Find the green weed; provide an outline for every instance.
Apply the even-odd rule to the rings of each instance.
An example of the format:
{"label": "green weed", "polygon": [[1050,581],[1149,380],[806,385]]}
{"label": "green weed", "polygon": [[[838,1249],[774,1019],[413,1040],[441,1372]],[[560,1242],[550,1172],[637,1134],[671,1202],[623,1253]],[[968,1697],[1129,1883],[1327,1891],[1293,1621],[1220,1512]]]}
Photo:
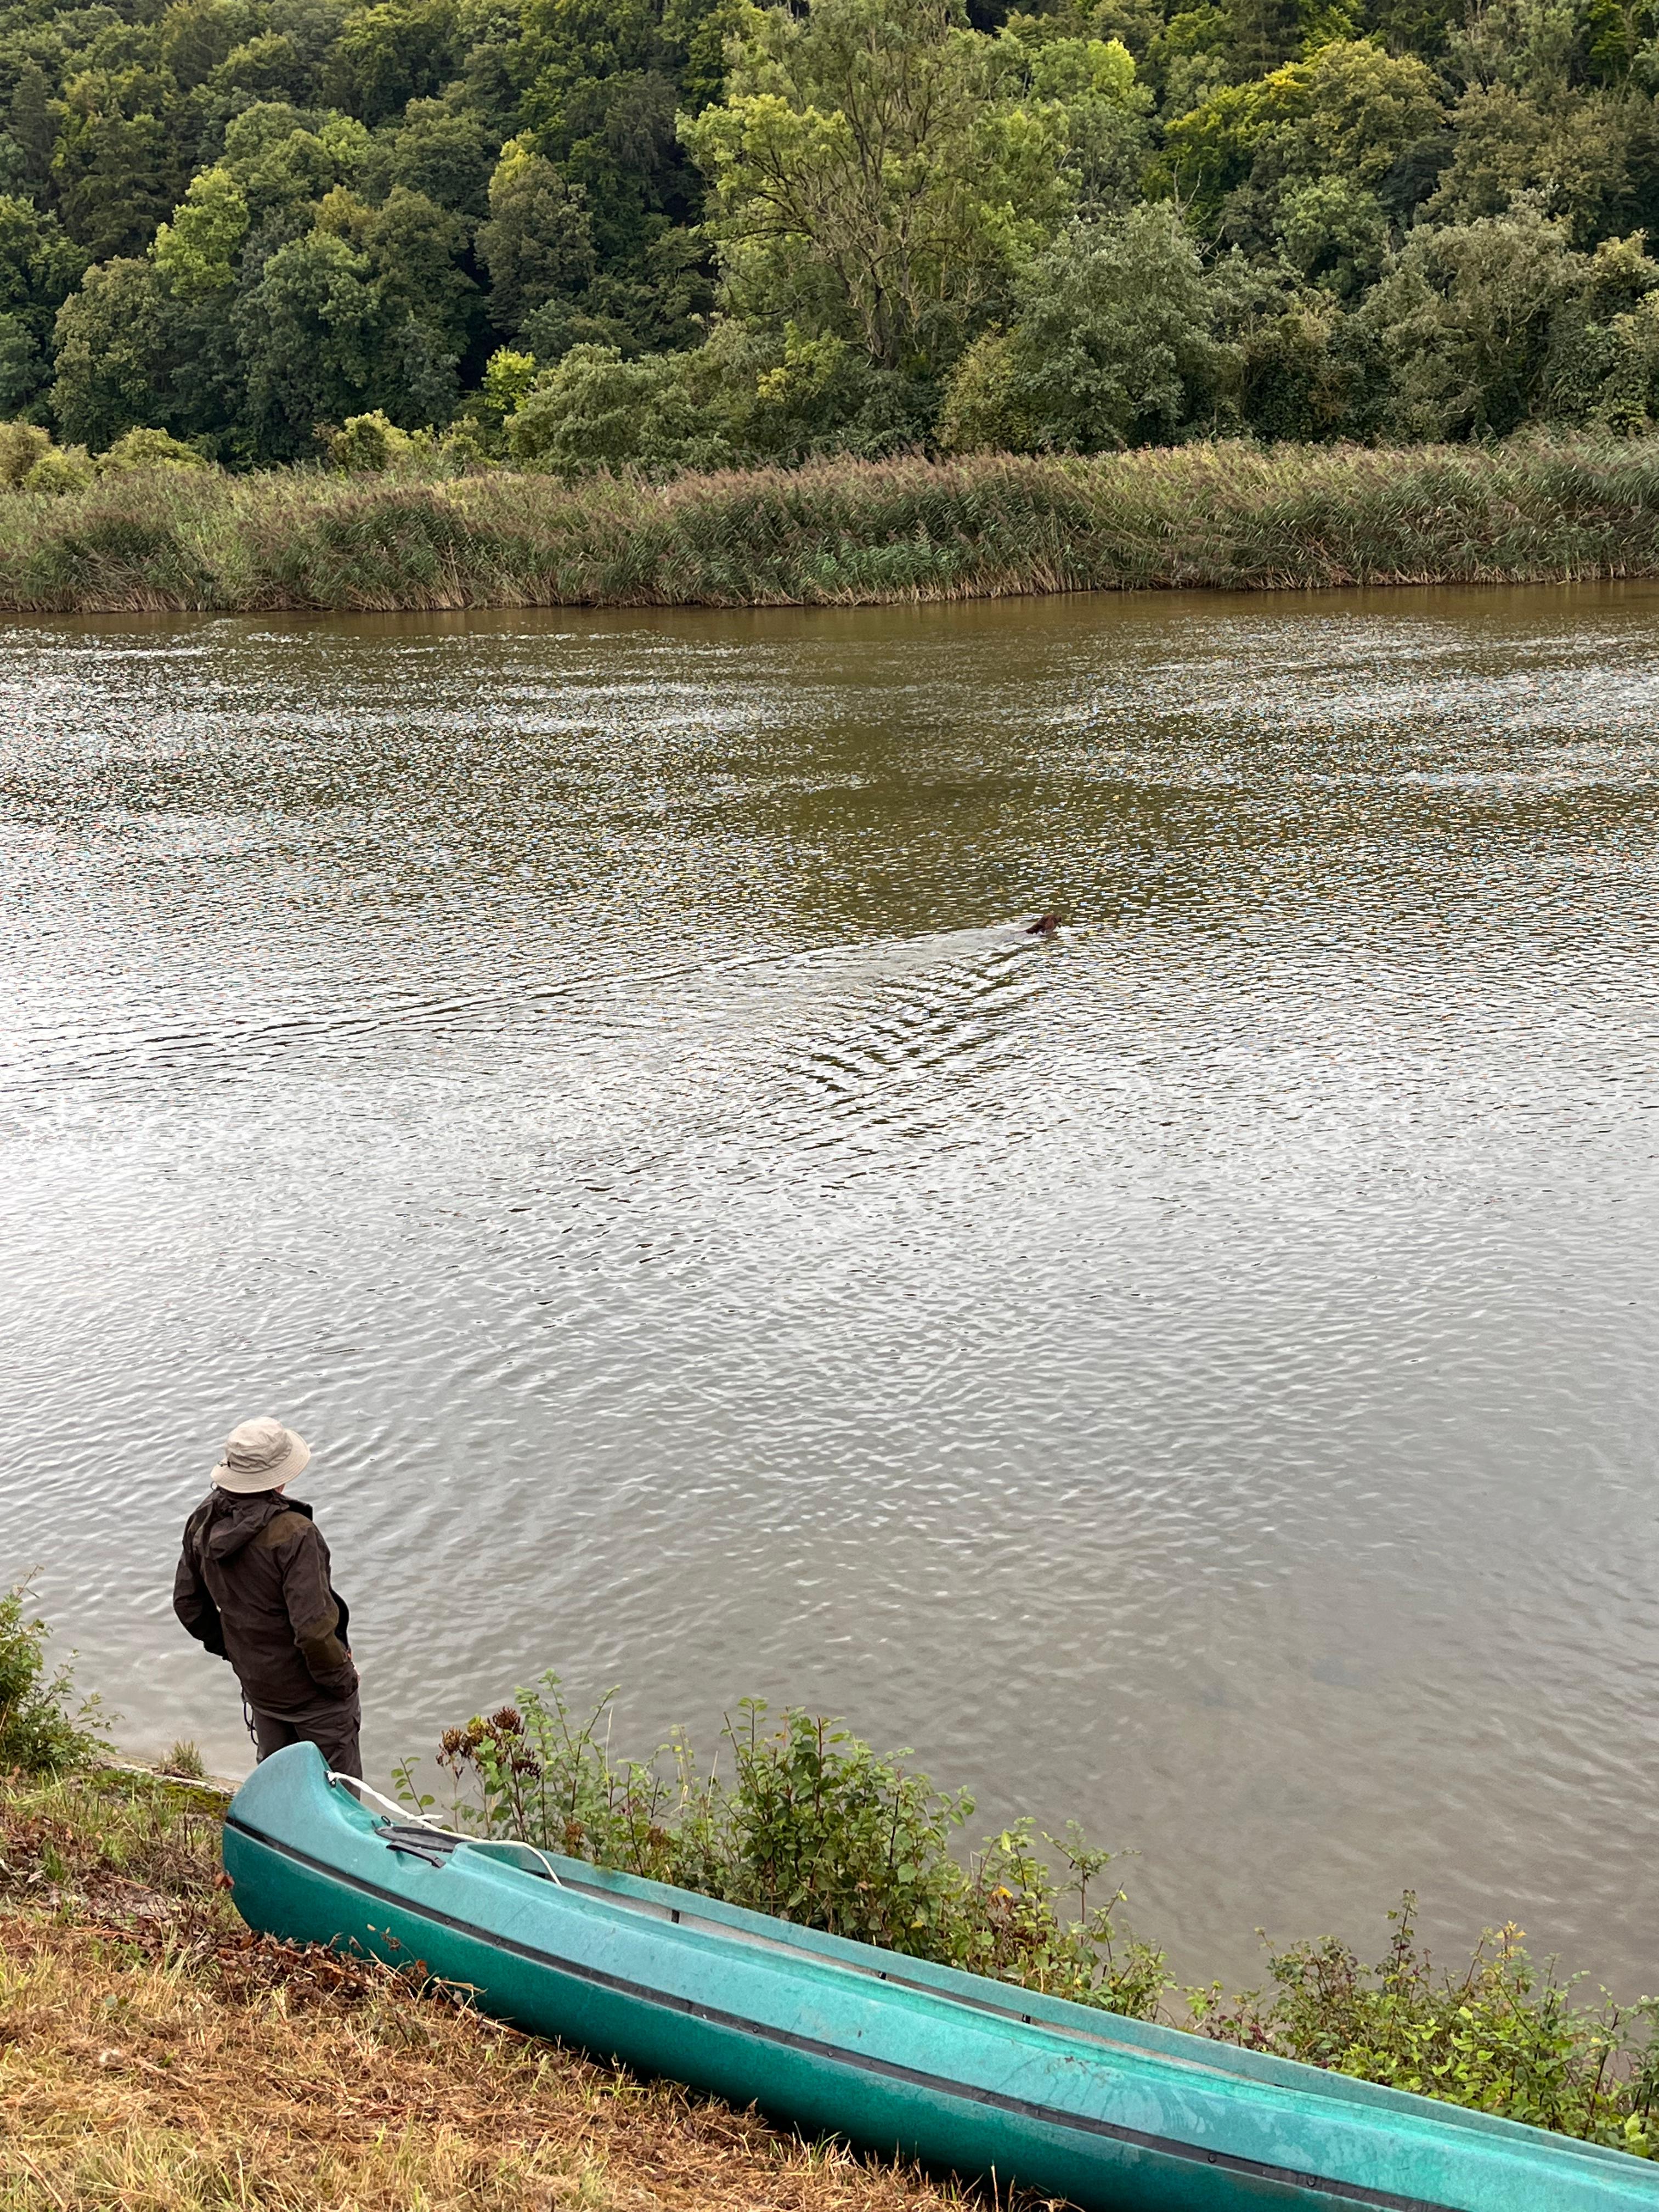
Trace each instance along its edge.
{"label": "green weed", "polygon": [[1393,1935],[1383,1959],[1367,1968],[1351,1948],[1333,1937],[1295,1944],[1268,1960],[1273,1988],[1224,1998],[1219,1985],[1187,1992],[1193,2025],[1203,2034],[1649,2156],[1659,2148],[1659,2006],[1650,1998],[1622,2008],[1606,1996],[1587,2004],[1547,1966],[1537,1968],[1520,1945],[1522,1931],[1510,1923],[1487,1933],[1463,1971],[1438,1976],[1416,1929],[1416,1899],[1409,1892],[1391,1919]]}
{"label": "green weed", "polygon": [[[508,1706],[446,1732],[438,1757],[456,1784],[452,1816],[484,1835],[517,1838],[848,1937],[1138,2016],[1154,2012],[1167,1985],[1163,1954],[1125,1933],[1114,1917],[1127,1899],[1121,1887],[1088,1899],[1115,1855],[1089,1846],[1075,1824],[1051,1844],[1069,1871],[1079,1917],[1062,1912],[1065,1898],[1029,1820],[1011,1825],[963,1863],[951,1844],[974,1810],[969,1795],[941,1793],[898,1753],[884,1759],[840,1725],[793,1708],[773,1719],[763,1700],[744,1700],[722,1733],[732,1778],[702,1769],[683,1735],[649,1762],[612,1759],[609,1746],[610,1698],[579,1718],[551,1674]],[[406,1761],[397,1778],[408,1801],[427,1807]]]}
{"label": "green weed", "polygon": [[97,1699],[88,1700],[72,1711],[73,1671],[68,1663],[49,1673],[46,1651],[48,1632],[46,1622],[28,1612],[29,1586],[21,1583],[0,1596],[0,1771],[15,1768],[28,1774],[49,1774],[84,1763],[106,1747],[93,1729],[98,1717]]}

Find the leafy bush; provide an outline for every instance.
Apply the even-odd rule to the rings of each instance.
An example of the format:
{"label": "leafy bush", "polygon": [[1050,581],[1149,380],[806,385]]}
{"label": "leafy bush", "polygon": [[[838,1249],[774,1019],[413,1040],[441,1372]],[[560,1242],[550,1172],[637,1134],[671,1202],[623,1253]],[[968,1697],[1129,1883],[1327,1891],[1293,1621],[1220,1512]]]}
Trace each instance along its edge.
{"label": "leafy bush", "polygon": [[672,356],[629,361],[614,346],[580,344],[572,347],[544,379],[525,394],[506,423],[507,443],[514,461],[572,476],[635,463],[678,465],[696,458],[718,461],[724,454],[691,453],[696,429]]}
{"label": "leafy bush", "polygon": [[[1377,333],[1393,373],[1390,427],[1405,438],[1431,440],[1509,434],[1540,410],[1554,333],[1595,275],[1592,263],[1570,247],[1564,229],[1529,203],[1506,215],[1412,234],[1360,311],[1362,321]],[[1645,263],[1646,278],[1626,288],[1637,296],[1659,273]]]}
{"label": "leafy bush", "polygon": [[213,466],[198,451],[161,429],[134,427],[118,439],[97,459],[99,474],[118,475],[138,470],[162,468],[204,471]]}
{"label": "leafy bush", "polygon": [[348,417],[342,428],[322,434],[332,464],[343,471],[357,473],[381,473],[409,459],[413,450],[410,435],[392,424],[384,412],[378,410]]}
{"label": "leafy bush", "polygon": [[0,483],[15,489],[20,486],[37,462],[52,447],[50,433],[35,424],[24,422],[0,422]]}
{"label": "leafy bush", "polygon": [[1512,1924],[1488,1933],[1462,1973],[1437,1976],[1414,1929],[1416,1898],[1407,1893],[1384,1959],[1368,1969],[1351,1948],[1334,1938],[1297,1944],[1269,1959],[1274,1989],[1223,1999],[1220,1985],[1187,1992],[1194,2026],[1203,2034],[1649,2156],[1659,2150],[1659,2004],[1647,1998],[1626,2012],[1606,1999],[1595,2007],[1575,2003],[1571,1987],[1532,1965]]}
{"label": "leafy bush", "polygon": [[72,1672],[68,1663],[48,1674],[45,1647],[48,1632],[44,1620],[27,1613],[28,1587],[19,1583],[0,1597],[0,1771],[13,1769],[29,1773],[51,1773],[85,1761],[104,1747],[88,1725],[96,1712],[96,1700],[88,1701],[71,1713]]}
{"label": "leafy bush", "polygon": [[29,468],[21,483],[22,490],[59,495],[83,491],[94,479],[96,469],[84,446],[72,445],[61,447],[49,447]]}
{"label": "leafy bush", "polygon": [[1076,223],[1031,264],[1017,287],[1018,321],[1009,335],[984,337],[965,356],[946,392],[939,434],[947,451],[986,448],[1097,452],[1168,438],[1198,411],[1218,373],[1221,356],[1211,337],[1212,313],[1194,243],[1175,210],[1159,204],[1097,223]]}
{"label": "leafy bush", "polygon": [[[1163,1953],[1115,1924],[1126,1893],[1107,1873],[1115,1855],[1090,1847],[1076,1823],[1041,1840],[1024,1820],[989,1839],[963,1863],[951,1844],[974,1810],[968,1793],[948,1794],[834,1723],[793,1707],[774,1717],[762,1701],[745,1700],[722,1733],[732,1778],[705,1773],[679,1735],[651,1761],[613,1760],[609,1751],[609,1698],[579,1718],[550,1673],[511,1705],[445,1732],[438,1762],[453,1778],[453,1824],[484,1837],[516,1839],[851,1938],[1135,2017],[1156,2017],[1168,1983]],[[1273,1989],[1225,1996],[1222,1984],[1184,1991],[1188,2024],[1199,2033],[1647,2156],[1659,2154],[1659,2002],[1581,2004],[1553,1971],[1533,1966],[1510,1925],[1486,1936],[1462,1972],[1437,1976],[1415,1932],[1415,1898],[1407,1893],[1384,1960],[1370,1969],[1335,1937],[1294,1944],[1269,1960]],[[1079,1908],[1072,1917],[1039,1839],[1066,1869]],[[407,1760],[396,1772],[404,1802],[429,1811]],[[1103,1904],[1089,1899],[1103,1875],[1111,1885]]]}
{"label": "leafy bush", "polygon": [[[599,1731],[611,1700],[578,1721],[552,1674],[510,1706],[446,1732],[439,1760],[456,1779],[455,1819],[482,1834],[517,1839],[694,1890],[805,1925],[1135,2016],[1152,2014],[1166,1985],[1163,1954],[1114,1924],[1122,1890],[1091,1906],[1088,1894],[1114,1856],[1090,1847],[1073,1823],[1063,1838],[1046,1838],[1070,1869],[1079,1917],[1062,1917],[1062,1895],[1027,1820],[1003,1830],[964,1864],[951,1853],[951,1838],[973,1813],[969,1795],[939,1793],[929,1781],[827,1720],[791,1707],[772,1725],[763,1702],[746,1699],[723,1733],[734,1769],[729,1784],[702,1771],[683,1737],[653,1761],[613,1761]],[[398,1779],[408,1801],[429,1808],[405,1762]]]}

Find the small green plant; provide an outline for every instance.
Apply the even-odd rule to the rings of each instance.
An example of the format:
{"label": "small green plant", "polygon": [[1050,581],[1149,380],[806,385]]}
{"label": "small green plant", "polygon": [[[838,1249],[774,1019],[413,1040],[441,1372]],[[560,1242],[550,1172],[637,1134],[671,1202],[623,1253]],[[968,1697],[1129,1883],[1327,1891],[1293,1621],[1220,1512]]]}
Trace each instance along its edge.
{"label": "small green plant", "polygon": [[205,1779],[206,1771],[199,1748],[192,1740],[180,1740],[174,1742],[168,1752],[164,1763],[165,1771],[171,1776],[194,1780]]}
{"label": "small green plant", "polygon": [[87,1761],[106,1747],[90,1725],[97,1717],[97,1700],[88,1700],[71,1712],[72,1671],[68,1663],[48,1674],[45,1647],[49,1632],[44,1620],[28,1611],[29,1586],[21,1583],[0,1597],[0,1771],[13,1769],[31,1774],[52,1773]]}
{"label": "small green plant", "polygon": [[[438,1759],[454,1783],[452,1818],[485,1835],[516,1838],[843,1936],[1141,2017],[1153,2013],[1167,1984],[1162,1954],[1115,1924],[1123,1890],[1090,1908],[1087,1892],[1114,1856],[1089,1847],[1074,1824],[1057,1848],[1079,1891],[1079,1919],[1064,1917],[1061,1892],[1027,1821],[1002,1831],[963,1863],[951,1844],[974,1810],[969,1795],[941,1793],[899,1753],[884,1759],[841,1725],[793,1707],[774,1717],[763,1700],[744,1700],[722,1732],[732,1778],[703,1771],[681,1735],[650,1760],[613,1759],[609,1745],[610,1695],[579,1717],[551,1674],[491,1715],[445,1732]],[[405,1801],[428,1810],[407,1760],[396,1774]]]}
{"label": "small green plant", "polygon": [[1659,2150],[1659,2007],[1650,1998],[1621,2008],[1605,1995],[1593,2006],[1575,2000],[1574,1984],[1532,1963],[1512,1923],[1487,1932],[1462,1973],[1437,1974],[1416,1930],[1416,1899],[1409,1891],[1389,1917],[1394,1930],[1384,1958],[1368,1968],[1350,1947],[1333,1937],[1296,1944],[1268,1958],[1273,1988],[1224,1998],[1219,1985],[1186,1992],[1194,2026],[1200,2033],[1648,2156]]}
{"label": "small green plant", "polygon": [[347,473],[380,474],[405,464],[413,453],[413,442],[410,435],[392,423],[381,410],[349,417],[342,428],[318,434],[324,438],[333,466]]}

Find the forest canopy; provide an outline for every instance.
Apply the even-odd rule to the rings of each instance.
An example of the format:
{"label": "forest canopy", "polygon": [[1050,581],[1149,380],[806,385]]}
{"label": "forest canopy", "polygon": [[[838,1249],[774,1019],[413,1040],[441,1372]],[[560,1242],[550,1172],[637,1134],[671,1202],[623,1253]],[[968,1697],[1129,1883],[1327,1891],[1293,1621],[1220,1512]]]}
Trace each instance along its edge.
{"label": "forest canopy", "polygon": [[983,0],[125,0],[82,6],[17,0],[0,10],[0,478],[66,488],[102,465],[386,465],[410,453],[461,468],[497,458],[567,472],[638,464],[650,470],[911,450],[1083,451],[1243,432],[1264,439],[1462,440],[1559,422],[1640,434],[1659,417],[1659,270],[1645,242],[1659,221],[1659,11],[1638,0],[1054,0],[1030,13]]}

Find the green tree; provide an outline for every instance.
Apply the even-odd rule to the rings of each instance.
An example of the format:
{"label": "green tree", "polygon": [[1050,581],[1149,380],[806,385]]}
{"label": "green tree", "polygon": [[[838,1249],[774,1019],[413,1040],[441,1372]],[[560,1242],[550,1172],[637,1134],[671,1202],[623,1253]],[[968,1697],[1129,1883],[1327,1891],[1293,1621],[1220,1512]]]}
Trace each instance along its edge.
{"label": "green tree", "polygon": [[1010,20],[994,41],[987,42],[983,57],[988,82],[996,94],[1041,115],[1064,145],[1063,168],[1073,185],[1078,211],[1088,215],[1123,211],[1138,199],[1149,143],[1147,120],[1152,97],[1139,80],[1133,58],[1121,40],[1069,35],[1067,17],[1018,15]]}
{"label": "green tree", "polygon": [[101,450],[128,428],[155,422],[165,404],[162,396],[173,328],[167,295],[158,272],[149,259],[112,260],[88,270],[81,288],[64,301],[56,318],[56,376],[51,396],[52,409],[64,439]]}
{"label": "green tree", "polygon": [[37,193],[47,183],[57,134],[57,124],[52,109],[52,83],[37,61],[27,59],[17,68],[6,111],[6,131],[17,152],[19,180]]}
{"label": "green tree", "polygon": [[217,118],[228,119],[253,101],[278,100],[307,102],[315,96],[317,73],[290,39],[268,33],[238,45],[210,74],[195,104],[204,118],[204,141],[210,142]]}
{"label": "green tree", "polygon": [[556,295],[579,293],[594,272],[596,256],[582,194],[570,187],[555,165],[534,152],[527,135],[506,144],[489,187],[489,220],[478,229],[475,246],[491,277],[490,315],[500,330],[514,334],[531,311]]}
{"label": "green tree", "polygon": [[1503,216],[1413,233],[1361,309],[1362,321],[1376,334],[1390,367],[1394,387],[1387,426],[1395,435],[1413,441],[1508,434],[1532,416],[1544,386],[1553,319],[1585,281],[1588,264],[1571,250],[1561,225],[1546,219],[1533,203]]}
{"label": "green tree", "polygon": [[339,116],[307,118],[285,103],[258,103],[237,117],[227,130],[221,165],[246,198],[253,230],[264,229],[275,217],[283,239],[308,226],[315,205],[336,185],[345,185],[370,198],[379,198],[383,189],[388,149],[355,119]]}
{"label": "green tree", "polygon": [[1051,232],[1074,196],[1061,167],[1065,138],[1024,106],[988,96],[977,40],[952,0],[812,0],[804,16],[780,9],[747,10],[732,67],[728,100],[686,124],[685,138],[714,186],[713,223],[732,300],[738,311],[841,330],[882,368],[911,370],[950,359],[1006,296],[1014,272]]}
{"label": "green tree", "polygon": [[404,428],[447,419],[456,398],[455,358],[428,324],[398,310],[381,289],[370,255],[340,235],[317,230],[279,247],[236,305],[232,320],[246,368],[249,426],[258,453],[270,459],[291,459],[311,449],[316,427],[380,408]]}
{"label": "green tree", "polygon": [[379,0],[379,3],[354,9],[328,54],[323,90],[331,103],[374,125],[402,112],[410,100],[434,96],[453,74],[460,58],[460,26],[454,0]]}
{"label": "green tree", "polygon": [[64,126],[53,160],[53,179],[61,219],[69,234],[97,260],[140,252],[185,188],[190,172],[169,112],[171,82],[142,69],[122,71],[88,70],[73,79],[65,90]]}
{"label": "green tree", "polygon": [[967,356],[946,393],[940,423],[940,441],[957,450],[987,446],[1092,452],[1167,439],[1205,405],[1225,363],[1210,333],[1211,313],[1196,246],[1172,208],[1152,204],[1105,222],[1073,224],[1023,274],[1017,295],[1018,319],[1009,335],[988,335]]}
{"label": "green tree", "polygon": [[1388,242],[1388,216],[1376,195],[1345,175],[1316,176],[1287,187],[1279,199],[1275,234],[1286,258],[1301,274],[1344,298],[1353,298],[1370,285],[1380,271]]}
{"label": "green tree", "polygon": [[1158,177],[1164,188],[1191,205],[1194,220],[1214,231],[1228,228],[1229,213],[1248,192],[1256,195],[1265,215],[1264,246],[1287,186],[1332,176],[1375,194],[1410,149],[1440,130],[1443,113],[1439,88],[1429,70],[1415,58],[1390,56],[1368,40],[1346,40],[1329,44],[1308,60],[1289,64],[1254,82],[1227,88],[1167,127]]}
{"label": "green tree", "polygon": [[260,30],[259,10],[247,0],[175,0],[161,18],[161,57],[181,88],[187,90],[206,80],[235,48]]}
{"label": "green tree", "polygon": [[222,167],[203,171],[193,179],[184,200],[173,211],[172,221],[160,225],[151,245],[150,257],[173,298],[191,301],[228,288],[234,280],[236,264],[250,226],[247,201],[228,170]]}
{"label": "green tree", "polygon": [[1455,110],[1453,156],[1425,211],[1435,222],[1457,223],[1504,212],[1522,197],[1540,192],[1552,212],[1564,217],[1574,242],[1588,246],[1638,215],[1632,198],[1632,125],[1641,119],[1626,98],[1597,92],[1584,94],[1564,87],[1545,100],[1501,82],[1469,88]]}
{"label": "green tree", "polygon": [[79,281],[86,265],[86,253],[64,234],[55,219],[18,196],[0,196],[0,410],[10,411],[33,400],[49,378],[52,343],[57,312]]}
{"label": "green tree", "polygon": [[683,226],[701,213],[701,183],[678,138],[675,118],[682,100],[674,73],[677,44],[654,0],[530,0],[526,10],[523,65],[531,74],[522,105],[522,120],[533,130],[538,150],[556,164],[568,183],[583,192],[600,266],[620,275],[637,276],[641,258],[665,226]]}
{"label": "green tree", "polygon": [[446,99],[411,100],[392,141],[390,173],[393,184],[422,194],[436,204],[477,220],[488,213],[488,187],[498,152],[483,118],[471,107]]}
{"label": "green tree", "polygon": [[459,263],[467,244],[467,225],[459,217],[422,194],[398,185],[370,215],[362,240],[375,273],[381,307],[395,326],[411,320],[428,325],[441,348],[459,356],[470,343],[478,291]]}

